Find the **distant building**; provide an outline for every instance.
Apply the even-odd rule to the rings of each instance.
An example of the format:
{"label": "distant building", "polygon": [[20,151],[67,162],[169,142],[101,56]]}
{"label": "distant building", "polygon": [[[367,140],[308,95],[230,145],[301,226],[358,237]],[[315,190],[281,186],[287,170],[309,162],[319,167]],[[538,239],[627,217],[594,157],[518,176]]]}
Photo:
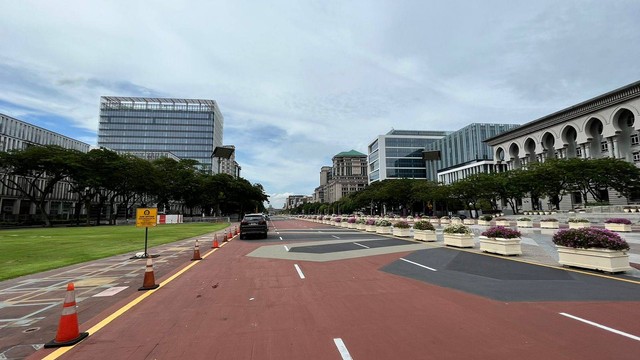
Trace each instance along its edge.
{"label": "distant building", "polygon": [[141,153],[139,152],[154,153],[170,152],[181,159],[190,159],[197,160],[204,171],[212,171],[212,160],[211,156],[216,146],[222,146],[224,120],[217,103],[213,100],[157,98],[102,96],[100,106],[100,118],[98,136],[98,146],[107,148],[119,152]]}
{"label": "distant building", "polygon": [[449,132],[441,131],[397,130],[391,130],[385,135],[380,135],[368,145],[368,161],[369,169],[368,182],[369,184],[387,179],[403,178],[416,179],[426,179],[426,166],[423,156],[424,149],[430,144],[446,136]]}
{"label": "distant building", "polygon": [[496,165],[493,161],[492,149],[483,141],[497,135],[516,128],[521,125],[515,124],[499,124],[473,123],[428,144],[425,148],[423,153],[426,166],[426,176],[428,180],[449,184],[473,174],[492,172],[496,171],[495,167],[505,167],[501,165]]}
{"label": "distant building", "polygon": [[232,176],[236,178],[240,176],[241,167],[240,166],[235,159],[235,145],[226,145],[221,147],[214,150],[213,159],[213,174],[222,173],[227,174]]}
{"label": "distant building", "polygon": [[284,210],[291,209],[295,208],[306,203],[314,201],[312,196],[300,195],[290,195],[292,196],[288,196],[284,205]]}
{"label": "distant building", "polygon": [[[90,149],[90,145],[85,143],[22,121],[0,113],[0,151],[20,150],[32,146],[55,145],[68,149],[73,149],[87,153]],[[8,189],[0,183],[0,215],[4,221],[11,221],[21,215],[32,215],[36,213],[36,205],[22,198],[22,194],[14,190]],[[70,183],[61,180],[56,186],[46,205],[52,218],[59,218],[68,219],[73,212],[77,199],[76,195],[70,191]]]}
{"label": "distant building", "polygon": [[367,155],[354,150],[349,151],[336,154],[332,159],[333,167],[323,166],[320,173],[320,186],[315,189],[314,196],[314,201],[325,203],[332,203],[351,193],[364,189],[368,185],[367,168]]}

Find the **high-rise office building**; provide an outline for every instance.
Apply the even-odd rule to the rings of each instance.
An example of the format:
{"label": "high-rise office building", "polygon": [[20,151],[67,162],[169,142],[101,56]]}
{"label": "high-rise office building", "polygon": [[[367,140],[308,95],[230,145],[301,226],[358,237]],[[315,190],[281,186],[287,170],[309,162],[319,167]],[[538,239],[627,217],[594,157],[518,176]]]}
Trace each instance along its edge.
{"label": "high-rise office building", "polygon": [[390,178],[426,179],[426,169],[425,162],[423,158],[423,152],[426,146],[447,135],[449,132],[441,131],[397,130],[392,130],[385,135],[378,136],[368,147],[369,177],[369,184],[376,181],[381,181]]}
{"label": "high-rise office building", "polygon": [[100,106],[100,119],[98,137],[98,146],[105,147],[118,152],[129,152],[134,154],[144,152],[168,152],[182,159],[190,159],[197,160],[204,171],[212,171],[212,153],[216,147],[222,146],[224,119],[215,100],[125,97],[102,96]]}

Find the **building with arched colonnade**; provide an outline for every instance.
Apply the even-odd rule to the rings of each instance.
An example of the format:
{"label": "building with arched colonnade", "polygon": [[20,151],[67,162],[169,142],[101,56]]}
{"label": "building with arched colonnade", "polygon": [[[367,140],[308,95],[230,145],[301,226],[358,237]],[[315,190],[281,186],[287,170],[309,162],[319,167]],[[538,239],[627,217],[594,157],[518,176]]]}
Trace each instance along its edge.
{"label": "building with arched colonnade", "polygon": [[[640,120],[640,81],[638,81],[530,122],[510,131],[502,133],[484,141],[492,147],[495,162],[506,164],[508,169],[524,168],[532,162],[542,162],[554,158],[579,158],[592,159],[606,157],[622,159],[640,165]],[[627,199],[608,189],[609,194],[608,198],[611,205],[623,205],[640,199]],[[579,196],[566,196],[561,204],[561,209],[569,209],[580,204]],[[526,203],[522,209],[528,210]]]}

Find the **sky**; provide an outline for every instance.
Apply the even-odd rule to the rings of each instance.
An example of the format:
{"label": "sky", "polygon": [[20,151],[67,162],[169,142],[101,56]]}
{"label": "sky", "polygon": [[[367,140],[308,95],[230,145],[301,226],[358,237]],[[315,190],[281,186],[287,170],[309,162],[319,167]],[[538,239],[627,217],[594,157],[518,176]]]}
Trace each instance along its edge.
{"label": "sky", "polygon": [[368,144],[392,129],[455,131],[473,122],[523,124],[630,83],[640,80],[640,1],[426,1],[388,0],[229,1],[41,0],[0,0],[0,45],[0,112],[96,146],[100,95],[216,99],[224,116],[224,145],[236,145],[236,158],[247,181],[263,184],[273,206],[281,209],[288,194],[312,195],[319,182],[320,167],[330,165],[334,154],[353,149],[366,154]]}

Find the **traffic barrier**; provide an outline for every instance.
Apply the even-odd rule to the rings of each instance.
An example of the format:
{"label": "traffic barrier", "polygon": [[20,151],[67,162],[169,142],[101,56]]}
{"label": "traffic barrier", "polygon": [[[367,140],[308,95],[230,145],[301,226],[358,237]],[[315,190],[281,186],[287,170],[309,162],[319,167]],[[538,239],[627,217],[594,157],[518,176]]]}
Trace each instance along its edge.
{"label": "traffic barrier", "polygon": [[213,244],[212,242],[212,247],[213,249],[218,248],[219,248],[219,244],[217,238],[217,234],[215,234],[214,237]]}
{"label": "traffic barrier", "polygon": [[193,257],[191,260],[191,261],[202,260],[201,256],[200,255],[199,247],[199,243],[197,239],[196,240],[194,250]]}
{"label": "traffic barrier", "polygon": [[55,339],[45,344],[44,347],[47,348],[69,346],[76,344],[85,338],[89,335],[87,332],[80,333],[79,329],[75,296],[75,289],[73,283],[68,283],[62,313]]}
{"label": "traffic barrier", "polygon": [[152,259],[148,258],[147,260],[144,278],[143,282],[143,286],[138,289],[140,291],[146,290],[150,290],[158,288],[160,286],[157,284],[155,284],[155,277],[154,275]]}

